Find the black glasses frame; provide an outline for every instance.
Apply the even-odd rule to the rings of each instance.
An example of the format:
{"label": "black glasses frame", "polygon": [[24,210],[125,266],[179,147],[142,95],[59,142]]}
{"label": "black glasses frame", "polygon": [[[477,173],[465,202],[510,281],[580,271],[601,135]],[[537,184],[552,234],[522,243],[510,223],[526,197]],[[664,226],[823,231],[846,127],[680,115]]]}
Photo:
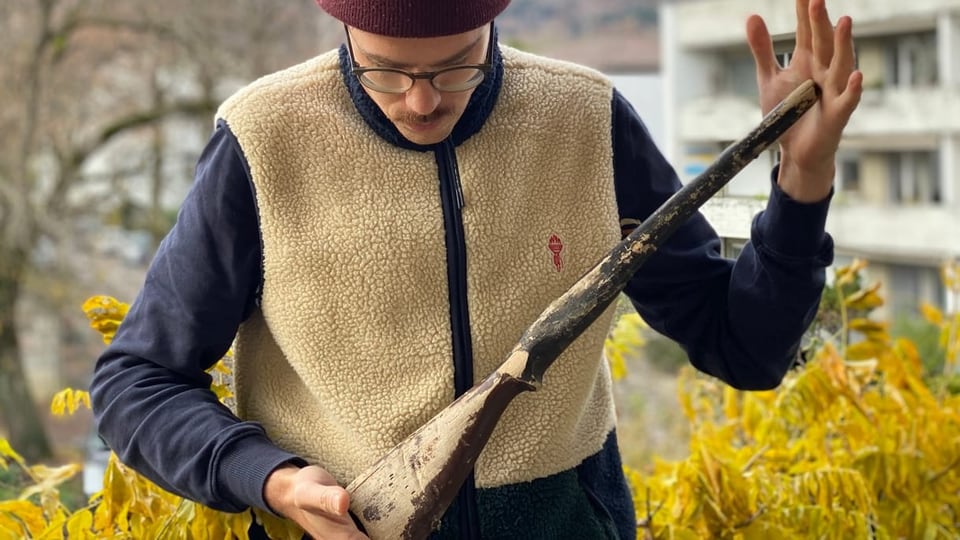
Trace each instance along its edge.
{"label": "black glasses frame", "polygon": [[[344,27],[346,35],[347,48],[350,61],[352,74],[357,77],[361,84],[377,92],[396,94],[402,94],[408,92],[418,79],[428,80],[433,88],[439,92],[452,93],[470,90],[480,85],[486,76],[492,69],[492,58],[495,41],[493,23],[491,23],[485,61],[480,64],[464,64],[448,67],[434,71],[420,72],[412,72],[396,68],[370,67],[361,67],[355,60],[348,28]],[[477,69],[485,75],[479,78],[474,85],[458,90],[445,90],[436,86],[434,79],[441,74],[462,69]],[[404,75],[410,80],[410,84],[403,90],[386,90],[382,87],[370,85],[362,75],[371,72],[386,72]]]}

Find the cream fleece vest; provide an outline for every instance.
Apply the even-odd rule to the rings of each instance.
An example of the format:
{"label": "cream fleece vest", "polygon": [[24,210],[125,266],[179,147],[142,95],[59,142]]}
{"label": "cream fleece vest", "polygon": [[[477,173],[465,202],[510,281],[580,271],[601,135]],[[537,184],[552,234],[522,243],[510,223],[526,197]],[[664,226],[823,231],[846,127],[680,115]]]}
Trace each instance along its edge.
{"label": "cream fleece vest", "polygon": [[[344,485],[454,399],[447,260],[437,164],[433,153],[403,150],[380,139],[356,112],[339,70],[336,51],[256,82],[229,99],[218,112],[234,132],[250,165],[259,211],[264,267],[262,305],[239,330],[236,352],[236,391],[239,416],[261,423],[276,444],[326,468]],[[503,48],[505,71],[499,100],[482,130],[455,149],[464,197],[463,220],[467,251],[468,304],[477,383],[504,360],[526,327],[620,239],[612,177],[611,85],[596,72]],[[544,477],[573,467],[599,450],[615,422],[607,363],[601,349],[610,323],[610,311],[572,345],[547,372],[542,390],[520,395],[509,407],[476,465],[477,486],[494,487]]]}

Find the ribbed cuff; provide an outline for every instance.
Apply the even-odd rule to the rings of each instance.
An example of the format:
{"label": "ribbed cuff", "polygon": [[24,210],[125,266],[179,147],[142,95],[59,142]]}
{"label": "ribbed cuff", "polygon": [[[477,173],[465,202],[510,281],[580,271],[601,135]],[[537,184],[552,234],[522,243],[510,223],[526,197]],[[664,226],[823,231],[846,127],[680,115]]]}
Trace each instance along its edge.
{"label": "ribbed cuff", "polygon": [[833,240],[825,231],[826,220],[833,191],[824,200],[814,203],[802,203],[794,200],[781,189],[776,181],[779,167],[774,167],[771,177],[771,193],[765,210],[758,215],[753,224],[753,235],[755,243],[781,256],[799,259],[832,259]]}
{"label": "ribbed cuff", "polygon": [[220,456],[218,478],[222,492],[239,503],[274,513],[267,504],[264,498],[264,485],[269,474],[282,464],[289,462],[302,467],[307,465],[306,461],[295,455],[278,448],[265,437],[259,436],[251,436],[239,439],[229,447],[224,449]]}

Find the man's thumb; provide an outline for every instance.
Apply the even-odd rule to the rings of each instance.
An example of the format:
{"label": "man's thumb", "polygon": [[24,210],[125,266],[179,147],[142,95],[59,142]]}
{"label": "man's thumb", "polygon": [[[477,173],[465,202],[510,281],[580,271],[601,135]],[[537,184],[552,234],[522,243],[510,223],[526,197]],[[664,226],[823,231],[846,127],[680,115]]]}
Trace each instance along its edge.
{"label": "man's thumb", "polygon": [[318,486],[315,500],[317,505],[320,510],[337,516],[342,516],[346,515],[349,508],[350,500],[349,494],[343,487],[337,486]]}

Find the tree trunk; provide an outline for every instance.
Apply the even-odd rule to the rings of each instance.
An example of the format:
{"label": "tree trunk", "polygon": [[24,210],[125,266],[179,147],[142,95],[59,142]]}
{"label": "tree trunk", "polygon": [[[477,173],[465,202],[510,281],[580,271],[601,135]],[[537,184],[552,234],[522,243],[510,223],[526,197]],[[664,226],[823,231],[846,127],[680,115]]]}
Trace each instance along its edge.
{"label": "tree trunk", "polygon": [[[152,128],[151,184],[151,192],[148,227],[151,234],[152,248],[156,250],[166,234],[168,226],[164,218],[164,211],[162,203],[162,198],[164,183],[163,171],[164,165],[165,141],[162,123],[157,123]],[[155,106],[162,106],[159,98],[155,101]]]}
{"label": "tree trunk", "polygon": [[10,445],[26,459],[31,462],[44,460],[52,456],[51,447],[23,370],[15,323],[15,307],[20,291],[20,285],[25,269],[26,255],[22,250],[2,248],[0,252],[0,421],[7,428]]}

